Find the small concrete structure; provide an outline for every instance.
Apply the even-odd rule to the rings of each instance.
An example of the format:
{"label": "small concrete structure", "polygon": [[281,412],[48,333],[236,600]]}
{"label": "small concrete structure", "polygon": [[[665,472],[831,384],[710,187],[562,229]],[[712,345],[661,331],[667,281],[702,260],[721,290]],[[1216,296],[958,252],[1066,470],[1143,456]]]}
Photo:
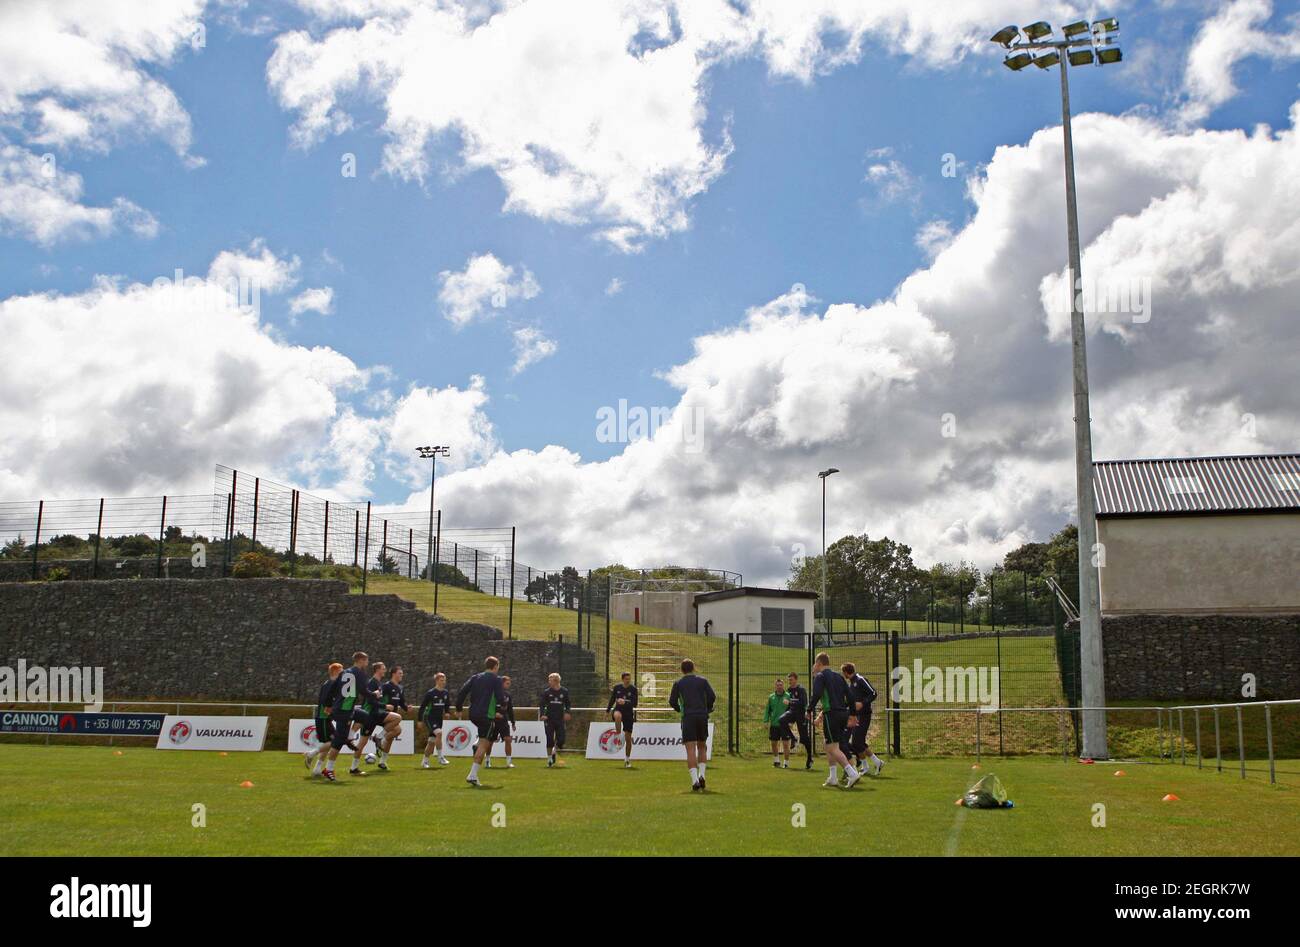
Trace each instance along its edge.
{"label": "small concrete structure", "polygon": [[724,636],[732,633],[761,634],[763,645],[806,647],[804,635],[813,631],[814,604],[818,596],[815,592],[754,587],[741,587],[721,591],[696,594],[695,599],[695,632],[710,636]]}
{"label": "small concrete structure", "polygon": [[693,601],[698,592],[683,590],[657,591],[645,590],[614,593],[611,597],[611,618],[652,628],[690,634],[695,632],[695,618]]}

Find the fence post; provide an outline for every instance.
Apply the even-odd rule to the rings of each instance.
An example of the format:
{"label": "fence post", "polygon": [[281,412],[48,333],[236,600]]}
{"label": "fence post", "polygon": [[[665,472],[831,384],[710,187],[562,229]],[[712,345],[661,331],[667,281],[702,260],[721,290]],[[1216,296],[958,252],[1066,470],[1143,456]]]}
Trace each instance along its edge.
{"label": "fence post", "polygon": [[292,488],[291,495],[289,542],[290,576],[296,575],[296,541],[299,491]]}
{"label": "fence post", "polygon": [[354,525],[354,553],[353,566],[356,567],[358,563],[359,533],[360,531],[360,509],[355,510]]}
{"label": "fence post", "polygon": [[736,714],[733,709],[735,689],[733,685],[734,663],[734,633],[728,632],[727,658],[728,682],[728,696],[727,700],[728,718],[727,732],[728,742],[728,753],[734,755],[736,751],[734,734]]}
{"label": "fence post", "polygon": [[440,558],[441,528],[441,510],[439,509],[436,516],[434,544],[434,549],[432,569],[434,577],[434,613],[438,612],[439,583],[437,568]]}
{"label": "fence post", "polygon": [[1266,702],[1264,706],[1266,729],[1266,738],[1269,764],[1270,784],[1276,784],[1274,749],[1271,716],[1271,706]]}
{"label": "fence post", "polygon": [[328,537],[329,523],[330,501],[326,499],[325,503],[322,554],[322,563],[329,562],[329,546]]}
{"label": "fence post", "polygon": [[99,557],[104,505],[104,499],[100,498],[99,508],[95,538],[92,571],[92,578],[97,578]]}
{"label": "fence post", "polygon": [[[896,702],[895,708],[893,734],[894,738],[894,756],[901,756],[901,711]],[[892,687],[893,675],[893,668],[898,667],[899,655],[899,637],[896,631],[891,634],[891,668],[888,680]]]}
{"label": "fence post", "polygon": [[37,580],[39,576],[38,569],[38,554],[43,515],[44,500],[38,501],[38,514],[36,523],[35,540],[33,544],[32,567],[32,581]]}
{"label": "fence post", "polygon": [[1194,709],[1194,718],[1196,747],[1197,769],[1202,768],[1202,758],[1201,737],[1199,717],[1199,707]]}
{"label": "fence post", "polygon": [[[164,552],[165,539],[167,498],[164,494],[162,501],[160,529],[157,554],[156,577],[161,578],[163,573],[162,564]],[[233,492],[232,494],[232,516],[233,518]]]}
{"label": "fence post", "polygon": [[255,551],[257,539],[258,517],[260,493],[260,476],[255,481],[253,511],[252,532],[251,541]]}
{"label": "fence post", "polygon": [[1222,773],[1222,768],[1221,746],[1220,739],[1220,723],[1218,706],[1216,705],[1214,709],[1215,742],[1216,750],[1216,771]]}
{"label": "fence post", "polygon": [[908,614],[908,593],[905,585],[902,591],[902,632],[905,637],[908,633],[907,612]]}
{"label": "fence post", "polygon": [[1242,717],[1242,709],[1239,704],[1236,708],[1237,735],[1239,751],[1239,758],[1242,778],[1246,779],[1246,766],[1244,746],[1243,724]]}
{"label": "fence post", "polygon": [[1182,708],[1178,708],[1179,743],[1180,751],[1180,759],[1181,765],[1186,765],[1186,752],[1184,730],[1184,716]]}
{"label": "fence post", "polygon": [[1001,655],[1001,632],[995,632],[996,646],[996,655],[998,664],[999,682],[998,713],[998,724],[999,756],[1004,755],[1003,732],[1003,712],[1001,708],[1001,672],[1002,668]]}
{"label": "fence post", "polygon": [[367,501],[366,516],[366,527],[362,567],[362,594],[364,597],[367,593],[367,578],[369,562],[369,557],[368,553],[371,513],[371,501]]}
{"label": "fence post", "polygon": [[606,684],[610,679],[610,655],[611,633],[611,618],[610,614],[612,587],[612,578],[608,573],[606,579],[607,583],[605,605],[605,636]]}
{"label": "fence post", "polygon": [[977,762],[979,762],[981,758],[981,726],[980,719],[981,715],[978,710],[975,711],[976,731],[976,752]]}
{"label": "fence post", "polygon": [[1156,707],[1157,719],[1158,749],[1158,756],[1162,761],[1164,758],[1164,727],[1162,719],[1162,708]]}
{"label": "fence post", "polygon": [[[516,527],[512,525],[511,530],[510,580],[508,614],[508,638],[513,638],[513,609],[515,590],[515,566],[516,544]],[[608,673],[608,651],[606,657]]]}
{"label": "fence post", "polygon": [[413,578],[412,572],[413,562],[413,528],[408,528],[408,579]]}
{"label": "fence post", "polygon": [[1063,757],[1063,761],[1068,761],[1069,756],[1066,720],[1066,711],[1061,711],[1058,715],[1058,728],[1060,732],[1061,738]]}

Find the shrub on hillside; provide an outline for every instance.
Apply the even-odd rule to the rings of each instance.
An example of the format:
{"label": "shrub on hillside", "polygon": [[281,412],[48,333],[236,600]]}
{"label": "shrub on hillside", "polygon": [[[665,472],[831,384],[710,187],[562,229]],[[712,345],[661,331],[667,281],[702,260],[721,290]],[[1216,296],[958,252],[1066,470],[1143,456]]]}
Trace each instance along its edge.
{"label": "shrub on hillside", "polygon": [[251,578],[276,577],[280,575],[280,563],[276,558],[259,552],[245,552],[239,556],[232,568],[232,576],[239,578]]}

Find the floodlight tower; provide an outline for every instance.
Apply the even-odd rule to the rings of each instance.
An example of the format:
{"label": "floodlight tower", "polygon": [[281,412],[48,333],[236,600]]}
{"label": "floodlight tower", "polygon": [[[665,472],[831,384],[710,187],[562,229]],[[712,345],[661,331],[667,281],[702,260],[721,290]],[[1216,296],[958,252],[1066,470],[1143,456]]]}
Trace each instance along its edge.
{"label": "floodlight tower", "polygon": [[436,460],[440,455],[445,457],[449,455],[449,446],[425,446],[416,448],[418,454],[421,459],[431,459],[431,484],[430,507],[428,534],[428,549],[426,561],[430,574],[430,581],[436,582],[435,573],[435,565],[433,560],[434,526],[434,494],[436,483]]}
{"label": "floodlight tower", "polygon": [[[836,468],[831,467],[818,473],[822,486],[822,522],[821,526],[822,538],[822,591],[821,598],[823,623],[826,621],[827,596],[826,527],[826,481],[829,476],[841,472]],[[829,636],[829,627],[827,631]]]}
{"label": "floodlight tower", "polygon": [[1020,29],[1012,24],[998,31],[990,40],[1009,50],[1003,64],[1017,73],[1031,63],[1043,71],[1059,64],[1063,130],[1072,347],[1077,507],[1079,522],[1079,595],[1082,705],[1086,708],[1083,713],[1083,756],[1098,759],[1107,758],[1104,669],[1097,565],[1093,562],[1096,546],[1095,498],[1092,481],[1092,453],[1084,312],[1081,300],[1082,286],[1067,66],[1114,64],[1121,61],[1117,19],[1110,17],[1093,22],[1079,21],[1064,25],[1061,39],[1055,38],[1050,24],[1040,21]]}

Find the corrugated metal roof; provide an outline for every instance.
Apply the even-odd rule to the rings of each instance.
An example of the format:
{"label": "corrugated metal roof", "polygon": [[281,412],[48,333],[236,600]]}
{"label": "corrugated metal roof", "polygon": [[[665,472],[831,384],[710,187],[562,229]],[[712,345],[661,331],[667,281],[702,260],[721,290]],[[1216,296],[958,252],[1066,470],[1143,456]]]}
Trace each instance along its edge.
{"label": "corrugated metal roof", "polygon": [[1094,487],[1098,516],[1155,515],[1293,510],[1300,511],[1300,454],[1287,454],[1227,456],[1103,461],[1094,463]]}

